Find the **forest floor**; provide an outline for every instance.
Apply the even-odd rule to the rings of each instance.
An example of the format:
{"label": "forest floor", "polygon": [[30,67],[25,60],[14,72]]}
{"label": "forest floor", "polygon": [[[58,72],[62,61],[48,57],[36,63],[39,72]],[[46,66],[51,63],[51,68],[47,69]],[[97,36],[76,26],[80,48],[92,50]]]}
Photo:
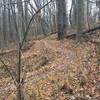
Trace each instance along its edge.
{"label": "forest floor", "polygon": [[[22,70],[25,71],[24,77],[25,75],[25,77],[23,89],[23,93],[26,99],[27,100],[100,100],[100,66],[98,62],[99,57],[96,50],[96,46],[94,43],[83,41],[80,43],[75,43],[77,42],[73,39],[64,39],[63,41],[59,41],[55,38],[57,37],[53,35],[49,37],[44,39],[30,41],[29,46],[30,47],[25,47],[28,49],[23,50],[22,53],[22,66],[24,66]],[[0,64],[0,100],[14,100],[16,92],[16,88],[13,81],[9,75],[4,69],[1,63]],[[15,50],[8,49],[6,54],[3,54],[2,57],[6,64],[10,66],[9,69],[11,70],[15,70],[16,63],[17,59],[16,58],[17,54]]]}

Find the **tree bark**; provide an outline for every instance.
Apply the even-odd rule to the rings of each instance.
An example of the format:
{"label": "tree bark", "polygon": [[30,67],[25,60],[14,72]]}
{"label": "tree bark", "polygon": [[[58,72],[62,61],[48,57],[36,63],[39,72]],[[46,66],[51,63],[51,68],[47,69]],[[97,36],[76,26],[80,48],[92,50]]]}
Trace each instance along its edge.
{"label": "tree bark", "polygon": [[19,42],[18,53],[18,59],[17,72],[17,100],[21,100],[22,96],[21,93],[22,95],[21,90],[21,44]]}
{"label": "tree bark", "polygon": [[67,21],[66,12],[66,4],[65,0],[56,0],[57,12],[57,26],[58,34],[58,38],[59,40],[63,39],[65,34]]}

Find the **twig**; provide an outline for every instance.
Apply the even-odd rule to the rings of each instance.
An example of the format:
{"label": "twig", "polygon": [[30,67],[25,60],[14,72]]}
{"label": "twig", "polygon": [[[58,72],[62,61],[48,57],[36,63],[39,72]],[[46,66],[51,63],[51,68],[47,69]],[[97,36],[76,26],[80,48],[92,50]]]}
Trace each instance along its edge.
{"label": "twig", "polygon": [[31,23],[35,16],[44,8],[50,3],[54,0],[51,0],[43,6],[37,11],[36,12],[32,17],[29,22],[25,32],[24,37],[21,44],[21,49],[25,41],[30,28]]}
{"label": "twig", "polygon": [[9,70],[7,65],[6,65],[2,59],[0,59],[0,61],[3,65],[5,69],[10,75],[13,80],[15,85],[17,86],[16,80],[14,76],[13,78],[13,75],[10,70]]}

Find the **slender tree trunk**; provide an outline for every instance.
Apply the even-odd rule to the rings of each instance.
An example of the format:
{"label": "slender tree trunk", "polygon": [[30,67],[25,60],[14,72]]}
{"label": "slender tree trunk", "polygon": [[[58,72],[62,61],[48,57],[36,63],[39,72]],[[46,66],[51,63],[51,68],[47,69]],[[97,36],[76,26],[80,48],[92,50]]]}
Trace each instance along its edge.
{"label": "slender tree trunk", "polygon": [[[1,49],[3,44],[3,40],[2,27],[2,8],[0,8],[0,15],[1,13],[0,20],[0,47]],[[2,5],[2,1],[0,1],[0,7]]]}
{"label": "slender tree trunk", "polygon": [[25,4],[25,25],[27,29],[28,21],[28,5],[26,1]]}
{"label": "slender tree trunk", "polygon": [[19,40],[18,53],[18,60],[17,73],[17,84],[18,82],[17,91],[17,100],[22,100],[22,90],[21,77],[21,44],[23,40],[24,36],[24,30],[25,32],[24,28],[24,25],[23,20],[24,22],[23,18],[24,20],[23,9],[22,0],[17,0],[18,4],[17,2],[18,12],[18,28]]}
{"label": "slender tree trunk", "polygon": [[25,29],[24,24],[24,20],[23,9],[22,0],[17,0],[18,4],[17,2],[18,12],[18,30],[19,38],[20,42],[22,42],[24,35]]}
{"label": "slender tree trunk", "polygon": [[[3,36],[4,42],[3,40],[4,44],[5,46],[7,42],[7,29],[6,22],[7,24],[6,19],[6,5],[4,5],[2,12],[3,18]],[[3,4],[7,4],[6,3],[6,0],[3,0]]]}
{"label": "slender tree trunk", "polygon": [[21,90],[21,46],[20,48],[21,44],[19,42],[18,53],[18,59],[17,72],[17,84],[18,82],[17,89],[17,100],[21,100],[22,96],[21,93],[22,95]]}
{"label": "slender tree trunk", "polygon": [[[11,11],[12,10],[8,9],[8,26],[9,28],[8,29],[9,33],[8,31],[9,35],[9,40],[12,40],[13,38],[13,36],[11,28]],[[9,2],[8,6],[10,9],[10,0],[8,0]]]}
{"label": "slender tree trunk", "polygon": [[96,0],[96,5],[99,9],[98,15],[98,19],[100,22],[100,0]]}
{"label": "slender tree trunk", "polygon": [[[10,0],[10,7],[11,11],[12,15],[11,13],[12,23],[12,27],[11,27],[13,31],[14,34],[15,32],[14,37],[15,38],[13,39],[18,40],[19,37],[18,32],[17,19],[16,15],[17,16],[15,9],[16,9],[14,4],[12,4],[13,2],[13,0]],[[15,4],[15,1],[14,2]]]}
{"label": "slender tree trunk", "polygon": [[87,21],[88,29],[90,29],[90,26],[89,21],[90,23],[89,16],[89,0],[87,0]]}

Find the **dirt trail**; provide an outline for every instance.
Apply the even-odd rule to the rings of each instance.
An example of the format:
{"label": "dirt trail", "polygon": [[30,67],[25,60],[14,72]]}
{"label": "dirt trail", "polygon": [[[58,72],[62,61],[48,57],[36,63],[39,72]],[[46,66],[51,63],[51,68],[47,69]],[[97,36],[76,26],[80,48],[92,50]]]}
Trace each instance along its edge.
{"label": "dirt trail", "polygon": [[[59,46],[60,47],[55,47],[51,45],[53,44],[51,44],[47,41],[43,40],[42,42],[44,43],[45,47],[54,51],[57,52],[61,53],[62,56],[68,58],[68,59],[65,60],[67,60],[70,59],[68,60],[72,60],[74,58],[75,60],[75,55],[76,55],[75,51],[74,51],[70,49],[65,48],[62,44],[61,42]],[[58,41],[58,43],[59,43],[59,42]]]}
{"label": "dirt trail", "polygon": [[[68,65],[76,59],[76,52],[72,50],[70,50],[61,45],[63,43],[58,42],[55,44],[59,45],[58,44],[60,45],[57,47],[53,46],[52,43],[49,42],[51,41],[43,40],[38,42],[40,42],[40,44],[41,44],[45,47],[42,47],[50,50],[51,50],[55,52],[59,52],[60,56],[61,55],[59,59],[60,59],[57,64],[52,64],[49,66],[47,67],[50,69],[45,72],[41,71],[36,71],[29,73],[31,72],[27,73],[27,77],[29,78],[26,79],[31,79],[29,77],[36,77],[33,79],[35,79],[39,80],[39,79],[47,77],[48,75],[52,75],[58,72],[63,72],[67,70],[67,66],[70,66]],[[28,81],[30,80],[25,80]],[[33,81],[35,82],[36,80]]]}

